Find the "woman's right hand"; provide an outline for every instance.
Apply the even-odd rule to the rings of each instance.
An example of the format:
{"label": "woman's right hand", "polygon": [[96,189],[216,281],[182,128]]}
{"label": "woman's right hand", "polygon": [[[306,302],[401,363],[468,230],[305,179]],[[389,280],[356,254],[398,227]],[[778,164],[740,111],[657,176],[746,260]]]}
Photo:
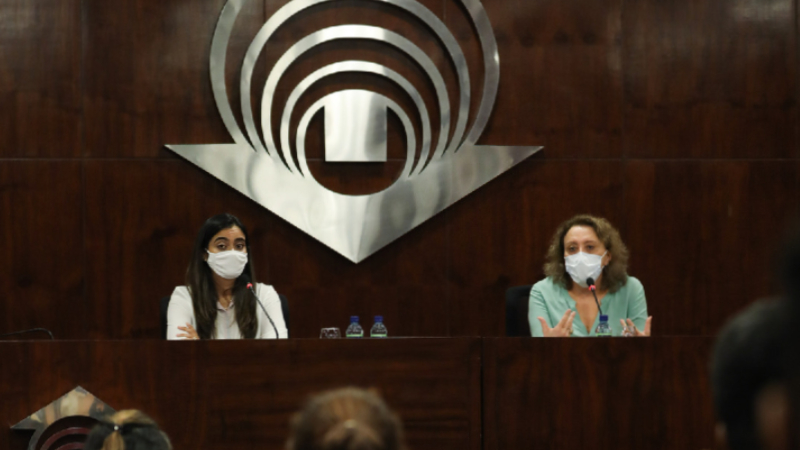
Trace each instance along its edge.
{"label": "woman's right hand", "polygon": [[537,317],[541,324],[544,337],[568,337],[572,334],[572,330],[573,321],[576,315],[575,311],[567,310],[556,326],[551,329],[543,317]]}
{"label": "woman's right hand", "polygon": [[176,337],[185,339],[190,340],[200,340],[199,336],[197,332],[191,324],[187,323],[184,327],[178,326],[177,328],[184,333],[177,334]]}

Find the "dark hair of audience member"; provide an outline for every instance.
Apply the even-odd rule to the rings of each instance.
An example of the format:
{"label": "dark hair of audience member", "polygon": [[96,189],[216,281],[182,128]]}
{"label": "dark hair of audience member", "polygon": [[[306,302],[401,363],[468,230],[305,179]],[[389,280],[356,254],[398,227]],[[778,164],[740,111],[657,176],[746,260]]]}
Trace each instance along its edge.
{"label": "dark hair of audience member", "polygon": [[402,426],[400,421],[379,396],[369,391],[356,388],[344,388],[326,392],[312,398],[299,413],[295,415],[292,425],[292,433],[287,443],[287,450],[405,450]]}
{"label": "dark hair of audience member", "polygon": [[[782,243],[779,271],[783,290],[790,301],[792,311],[789,319],[794,323],[800,322],[800,214],[795,214],[794,221]],[[792,422],[789,427],[792,431],[789,438],[791,448],[800,448],[800,397],[800,358],[795,357],[800,353],[800,335],[796,334],[789,339],[787,354],[789,361],[791,376],[788,385],[790,408],[792,412]]]}
{"label": "dark hair of audience member", "polygon": [[124,410],[116,413],[107,420],[100,423],[88,435],[84,450],[171,450],[172,446],[168,437],[150,417],[137,410]]}
{"label": "dark hair of audience member", "polygon": [[719,334],[712,356],[711,377],[714,403],[719,423],[724,426],[725,439],[730,450],[751,450],[763,448],[758,428],[757,403],[759,396],[766,388],[786,383],[788,379],[787,354],[787,339],[790,334],[789,304],[782,300],[766,300],[757,302],[729,322]]}

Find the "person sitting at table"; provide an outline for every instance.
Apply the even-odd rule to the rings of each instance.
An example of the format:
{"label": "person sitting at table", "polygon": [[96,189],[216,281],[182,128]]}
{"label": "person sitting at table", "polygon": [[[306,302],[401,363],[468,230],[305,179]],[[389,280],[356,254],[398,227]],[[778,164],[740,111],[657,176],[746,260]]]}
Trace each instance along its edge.
{"label": "person sitting at table", "polygon": [[378,395],[368,390],[350,387],[329,391],[313,397],[293,419],[291,433],[286,446],[286,450],[405,450],[405,446],[402,425],[398,418]]}
{"label": "person sitting at table", "polygon": [[[555,233],[546,256],[544,270],[547,277],[534,285],[530,291],[528,320],[533,337],[595,336],[600,314],[598,307],[608,317],[612,335],[650,336],[652,317],[647,316],[647,306],[643,287],[639,280],[627,274],[628,251],[616,229],[606,219],[585,215],[577,215],[561,224]],[[586,282],[594,280],[597,300]]]}
{"label": "person sitting at table", "polygon": [[285,325],[278,294],[272,286],[255,282],[250,242],[246,228],[235,216],[226,213],[210,217],[200,229],[194,244],[186,276],[186,286],[177,286],[171,297],[167,313],[168,339],[193,339],[286,338],[288,334]]}
{"label": "person sitting at table", "polygon": [[114,414],[106,421],[102,421],[91,430],[82,449],[86,450],[171,450],[172,446],[168,437],[150,417],[137,410],[123,410]]}

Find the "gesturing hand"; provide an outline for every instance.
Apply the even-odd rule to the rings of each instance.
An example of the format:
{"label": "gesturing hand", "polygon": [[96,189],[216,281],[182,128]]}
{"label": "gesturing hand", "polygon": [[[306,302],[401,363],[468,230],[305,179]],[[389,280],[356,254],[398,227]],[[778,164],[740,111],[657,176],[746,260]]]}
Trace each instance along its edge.
{"label": "gesturing hand", "polygon": [[572,328],[573,321],[577,313],[568,309],[556,326],[551,329],[543,317],[538,317],[542,327],[544,337],[569,337],[572,333],[573,329]]}
{"label": "gesturing hand", "polygon": [[181,338],[180,337],[191,340],[199,340],[199,336],[195,329],[191,326],[188,322],[185,327],[178,326],[177,328],[185,333],[177,334],[177,337]]}
{"label": "gesturing hand", "polygon": [[638,330],[631,319],[627,319],[627,326],[624,319],[620,319],[620,321],[624,331],[627,328],[631,332],[633,337],[649,337],[651,334],[651,329],[652,315],[646,319],[644,330],[643,332]]}

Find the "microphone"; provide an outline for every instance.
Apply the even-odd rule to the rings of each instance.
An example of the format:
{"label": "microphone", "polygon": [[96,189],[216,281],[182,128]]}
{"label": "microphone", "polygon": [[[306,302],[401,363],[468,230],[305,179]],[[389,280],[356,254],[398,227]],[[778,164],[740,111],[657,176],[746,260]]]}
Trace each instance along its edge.
{"label": "microphone", "polygon": [[588,288],[593,294],[600,315],[603,315],[596,293],[596,291],[595,280],[590,277],[586,279],[586,283],[588,287]]}
{"label": "microphone", "polygon": [[267,317],[275,333],[276,339],[279,339],[279,335],[276,327],[274,323],[269,314],[257,295],[253,286],[252,282],[249,281],[249,277],[245,278],[248,282],[246,287],[253,295],[257,301],[263,311]]}
{"label": "microphone", "polygon": [[34,328],[32,329],[18,331],[2,334],[0,334],[0,338],[14,335],[18,335],[27,333],[36,332],[44,332],[48,334],[51,340],[54,340],[54,337],[52,333],[48,329],[42,328]]}

